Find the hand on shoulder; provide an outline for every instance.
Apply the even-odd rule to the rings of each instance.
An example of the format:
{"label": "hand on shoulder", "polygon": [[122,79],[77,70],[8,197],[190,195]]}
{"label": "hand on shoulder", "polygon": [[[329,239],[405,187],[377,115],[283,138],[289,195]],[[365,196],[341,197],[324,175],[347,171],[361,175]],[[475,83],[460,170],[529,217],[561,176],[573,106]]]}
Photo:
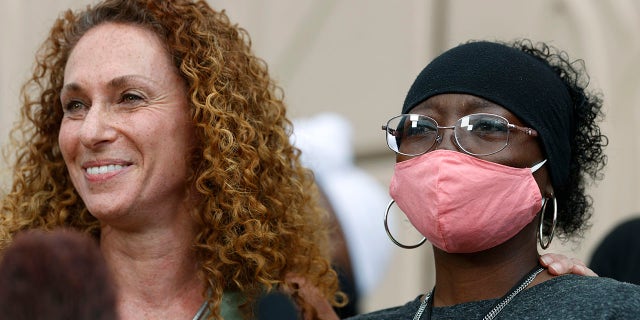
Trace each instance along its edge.
{"label": "hand on shoulder", "polygon": [[540,262],[543,266],[547,268],[549,273],[556,276],[560,275],[569,274],[574,274],[586,276],[599,276],[586,266],[584,262],[576,258],[570,258],[566,256],[561,254],[548,253],[540,256]]}

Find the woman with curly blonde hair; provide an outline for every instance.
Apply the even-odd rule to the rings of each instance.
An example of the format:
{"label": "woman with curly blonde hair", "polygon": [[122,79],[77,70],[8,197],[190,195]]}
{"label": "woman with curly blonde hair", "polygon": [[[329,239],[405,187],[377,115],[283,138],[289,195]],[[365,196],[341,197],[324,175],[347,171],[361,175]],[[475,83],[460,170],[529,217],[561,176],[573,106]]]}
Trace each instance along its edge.
{"label": "woman with curly blonde hair", "polygon": [[55,23],[37,56],[32,78],[24,85],[21,117],[11,135],[15,158],[12,188],[2,200],[0,219],[0,249],[7,247],[20,230],[70,227],[90,234],[98,241],[118,287],[118,307],[121,319],[251,318],[256,297],[274,288],[290,293],[305,318],[331,317],[327,302],[337,306],[343,303],[336,276],[329,264],[325,214],[319,207],[311,173],[299,164],[299,151],[288,142],[292,124],[287,119],[281,91],[269,76],[266,64],[252,53],[247,32],[230,22],[224,11],[215,11],[204,1],[106,0],[79,12],[67,11]]}

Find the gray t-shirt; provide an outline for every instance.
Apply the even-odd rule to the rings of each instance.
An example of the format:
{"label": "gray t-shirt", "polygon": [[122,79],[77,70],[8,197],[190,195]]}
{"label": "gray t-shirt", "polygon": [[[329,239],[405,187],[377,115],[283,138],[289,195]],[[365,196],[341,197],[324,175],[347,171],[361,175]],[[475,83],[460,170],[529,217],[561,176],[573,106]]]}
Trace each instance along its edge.
{"label": "gray t-shirt", "polygon": [[[495,319],[556,319],[560,320],[607,319],[640,319],[640,286],[617,281],[607,278],[567,275],[554,278],[523,291],[510,302]],[[482,319],[498,300],[493,299],[466,303],[445,307],[434,307],[431,319]],[[348,318],[354,320],[401,320],[412,319],[419,307],[420,301],[419,297],[404,305]]]}

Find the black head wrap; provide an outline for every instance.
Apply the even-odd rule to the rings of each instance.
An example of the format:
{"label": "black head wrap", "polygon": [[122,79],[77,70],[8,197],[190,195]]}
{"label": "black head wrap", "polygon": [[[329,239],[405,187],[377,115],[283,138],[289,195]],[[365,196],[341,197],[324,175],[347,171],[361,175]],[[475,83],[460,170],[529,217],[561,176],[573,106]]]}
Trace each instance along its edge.
{"label": "black head wrap", "polygon": [[406,96],[402,110],[403,114],[408,113],[415,106],[433,96],[446,93],[461,93],[473,95],[493,102],[509,110],[528,126],[538,131],[548,160],[550,174],[554,188],[564,188],[567,184],[571,154],[570,142],[572,129],[572,99],[565,84],[546,62],[515,48],[492,42],[473,42],[458,46],[443,53],[426,66],[417,77]]}

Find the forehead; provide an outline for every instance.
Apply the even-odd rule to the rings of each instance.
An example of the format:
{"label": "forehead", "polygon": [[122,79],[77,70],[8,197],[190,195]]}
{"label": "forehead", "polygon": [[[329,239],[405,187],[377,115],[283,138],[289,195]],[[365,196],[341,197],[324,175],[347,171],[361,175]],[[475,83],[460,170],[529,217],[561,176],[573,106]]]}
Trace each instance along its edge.
{"label": "forehead", "polygon": [[152,78],[156,78],[165,72],[175,72],[170,57],[159,37],[151,31],[142,27],[128,24],[105,23],[92,28],[83,35],[71,52],[65,68],[65,82],[81,80],[84,75],[91,73],[91,77],[111,77],[115,74],[137,74]]}
{"label": "forehead", "polygon": [[412,113],[421,114],[429,116],[433,118],[438,122],[452,119],[454,121],[466,115],[476,113],[489,113],[499,115],[505,118],[515,124],[522,124],[521,120],[503,106],[477,96],[466,94],[450,93],[433,96],[417,105],[408,112]]}

